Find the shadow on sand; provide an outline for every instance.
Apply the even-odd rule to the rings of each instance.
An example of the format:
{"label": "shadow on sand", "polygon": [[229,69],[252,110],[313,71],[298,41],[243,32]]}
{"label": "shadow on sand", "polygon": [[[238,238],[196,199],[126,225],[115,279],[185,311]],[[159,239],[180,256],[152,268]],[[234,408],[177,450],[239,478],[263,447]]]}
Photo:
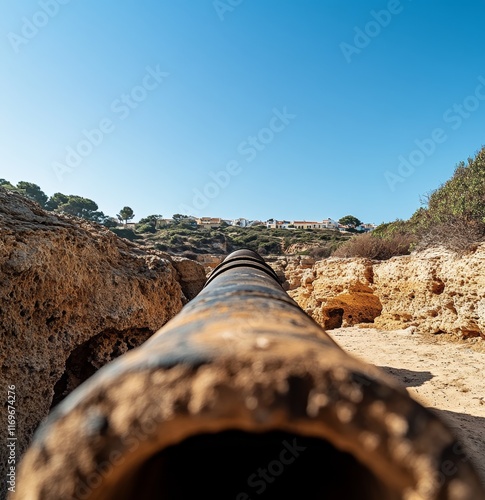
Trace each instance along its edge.
{"label": "shadow on sand", "polygon": [[422,385],[433,378],[433,374],[428,371],[414,371],[406,369],[390,367],[388,366],[379,366],[379,368],[389,375],[395,378],[401,382],[405,387],[418,387]]}
{"label": "shadow on sand", "polygon": [[[452,429],[456,437],[460,440],[464,447],[457,450],[455,460],[460,461],[471,460],[480,476],[482,482],[485,486],[485,417],[471,415],[469,414],[428,407],[428,409],[436,415]],[[406,387],[418,387],[435,377],[430,371],[416,371],[386,366],[380,366],[379,368],[389,375],[393,377]]]}
{"label": "shadow on sand", "polygon": [[475,467],[480,477],[482,483],[485,487],[485,417],[476,416],[463,413],[437,409],[429,407],[427,408],[436,415],[450,427],[455,435],[463,445],[463,449],[458,449],[457,459],[464,461],[470,460]]}

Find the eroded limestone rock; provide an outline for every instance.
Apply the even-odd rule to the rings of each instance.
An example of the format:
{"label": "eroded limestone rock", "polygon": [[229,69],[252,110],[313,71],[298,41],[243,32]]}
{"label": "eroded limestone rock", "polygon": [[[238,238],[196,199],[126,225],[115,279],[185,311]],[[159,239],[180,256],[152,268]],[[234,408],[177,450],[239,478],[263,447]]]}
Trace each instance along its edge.
{"label": "eroded limestone rock", "polygon": [[374,322],[376,327],[389,330],[414,327],[423,332],[453,334],[461,338],[485,336],[485,243],[468,253],[460,254],[438,248],[405,256],[395,257],[386,261],[374,261],[358,258],[331,258],[320,261],[310,268],[286,266],[284,270],[291,296],[318,322],[327,328]]}
{"label": "eroded limestone rock", "polygon": [[[138,346],[179,311],[186,300],[182,288],[190,295],[195,294],[201,281],[193,264],[182,261],[171,262],[156,252],[147,253],[98,225],[44,211],[36,204],[16,194],[0,189],[0,323],[2,383],[16,386],[17,454],[22,453],[40,422],[54,405],[100,367],[133,347]],[[5,443],[5,424],[1,429],[2,442]],[[0,466],[7,464],[1,451]]]}

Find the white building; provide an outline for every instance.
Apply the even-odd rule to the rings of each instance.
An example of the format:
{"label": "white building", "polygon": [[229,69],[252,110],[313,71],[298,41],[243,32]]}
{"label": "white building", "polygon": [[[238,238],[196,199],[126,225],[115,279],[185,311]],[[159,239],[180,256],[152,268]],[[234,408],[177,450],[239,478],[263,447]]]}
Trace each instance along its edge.
{"label": "white building", "polygon": [[276,229],[288,229],[288,228],[292,223],[289,221],[279,221],[274,219],[270,219],[266,222],[266,226],[267,228]]}
{"label": "white building", "polygon": [[243,227],[247,227],[251,225],[251,221],[247,220],[249,219],[242,218],[238,218],[231,221],[231,225],[236,226]]}
{"label": "white building", "polygon": [[266,227],[274,229],[276,228],[289,229],[331,229],[338,230],[340,226],[338,222],[330,218],[328,218],[321,221],[303,221],[299,220],[287,221],[281,221],[273,219],[269,219],[266,223]]}
{"label": "white building", "polygon": [[296,229],[325,229],[324,225],[320,222],[312,221],[292,221],[291,225]]}
{"label": "white building", "polygon": [[369,232],[374,230],[377,226],[376,224],[368,223],[364,223],[366,224],[362,224],[355,229],[357,229],[361,231]]}
{"label": "white building", "polygon": [[220,218],[205,217],[201,217],[196,219],[195,219],[198,226],[201,226],[205,228],[213,228],[218,227],[222,224],[222,219]]}
{"label": "white building", "polygon": [[322,220],[322,223],[326,229],[338,229],[339,227],[339,223],[336,221],[330,218],[329,218]]}

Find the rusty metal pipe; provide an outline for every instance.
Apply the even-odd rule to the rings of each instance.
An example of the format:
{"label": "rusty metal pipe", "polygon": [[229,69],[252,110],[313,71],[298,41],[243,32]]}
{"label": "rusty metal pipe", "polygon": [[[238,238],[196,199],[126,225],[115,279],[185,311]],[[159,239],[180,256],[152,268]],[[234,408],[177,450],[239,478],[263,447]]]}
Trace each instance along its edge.
{"label": "rusty metal pipe", "polygon": [[92,500],[208,497],[214,499],[290,498],[475,500],[485,498],[485,494],[474,469],[448,427],[435,416],[409,397],[404,389],[379,370],[346,354],[282,289],[273,270],[254,251],[235,251],[212,273],[203,291],[146,343],[104,367],[57,406],[38,431],[21,464],[15,500],[86,499]]}

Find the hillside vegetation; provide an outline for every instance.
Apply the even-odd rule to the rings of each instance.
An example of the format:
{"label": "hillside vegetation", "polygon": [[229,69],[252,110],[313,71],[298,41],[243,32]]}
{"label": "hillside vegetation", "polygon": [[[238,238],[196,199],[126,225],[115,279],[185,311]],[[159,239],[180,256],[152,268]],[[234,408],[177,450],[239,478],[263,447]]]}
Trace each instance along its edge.
{"label": "hillside vegetation", "polygon": [[377,259],[386,259],[395,255],[409,254],[412,249],[420,250],[433,246],[440,246],[457,251],[466,251],[474,248],[479,243],[485,240],[485,146],[476,155],[476,156],[458,164],[452,177],[437,189],[427,196],[425,205],[417,210],[409,220],[398,220],[378,226],[373,233],[353,237],[335,251],[333,255],[345,257],[359,256]]}
{"label": "hillside vegetation", "polygon": [[185,222],[179,222],[166,227],[148,232],[141,226],[134,229],[112,228],[115,233],[138,243],[146,247],[177,254],[193,257],[199,254],[225,254],[241,248],[251,248],[262,255],[275,254],[308,254],[318,258],[328,257],[342,242],[350,237],[336,230],[286,229],[269,229],[264,226],[256,226],[243,228],[235,226],[226,226],[215,228],[205,228]]}
{"label": "hillside vegetation", "polygon": [[353,227],[362,223],[358,219],[350,215],[342,218],[341,223],[350,224],[345,234],[337,230],[307,229],[269,229],[264,225],[245,227],[231,226],[223,221],[220,227],[208,228],[197,225],[195,219],[183,214],[174,214],[169,224],[160,227],[160,223],[168,220],[161,215],[150,215],[141,219],[135,224],[129,223],[135,216],[134,211],[128,206],[123,207],[115,217],[102,213],[95,201],[78,195],[66,194],[58,192],[49,197],[39,186],[31,182],[21,181],[14,185],[5,179],[0,179],[0,189],[15,192],[36,202],[45,210],[81,218],[107,227],[119,236],[130,240],[142,246],[194,258],[199,254],[225,254],[241,248],[250,248],[263,255],[272,254],[308,254],[318,258],[328,257],[340,244],[348,239],[351,233],[358,231]]}
{"label": "hillside vegetation", "polygon": [[224,224],[220,227],[206,228],[197,225],[186,216],[178,214],[174,215],[173,223],[162,228],[157,227],[157,221],[161,216],[148,216],[133,227],[120,227],[118,220],[126,222],[135,216],[131,207],[123,207],[116,219],[98,211],[98,205],[93,201],[79,196],[56,193],[49,198],[37,185],[23,181],[14,186],[4,179],[0,179],[0,186],[31,198],[48,210],[84,218],[104,225],[120,236],[146,247],[194,258],[199,254],[225,254],[241,248],[250,248],[263,255],[308,254],[316,258],[357,256],[381,260],[433,246],[441,246],[458,251],[466,251],[485,239],[485,146],[474,157],[457,165],[453,177],[426,197],[426,203],[415,212],[409,220],[398,220],[380,225],[373,232],[353,236],[334,230],[300,229],[269,229],[264,226],[241,227]]}

